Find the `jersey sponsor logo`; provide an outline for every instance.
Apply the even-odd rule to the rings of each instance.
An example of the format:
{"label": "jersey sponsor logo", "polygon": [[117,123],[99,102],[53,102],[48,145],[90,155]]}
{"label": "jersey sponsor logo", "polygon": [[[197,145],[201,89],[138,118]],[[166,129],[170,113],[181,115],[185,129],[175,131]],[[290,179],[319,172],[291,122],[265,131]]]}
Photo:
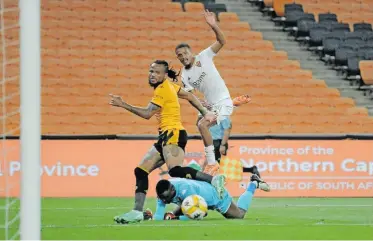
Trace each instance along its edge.
{"label": "jersey sponsor logo", "polygon": [[202,73],[198,79],[194,82],[192,84],[196,86],[197,87],[199,87],[201,83],[202,83],[206,75],[205,71],[204,73],[203,71]]}
{"label": "jersey sponsor logo", "polygon": [[155,98],[163,99],[163,96],[157,94],[156,93]]}

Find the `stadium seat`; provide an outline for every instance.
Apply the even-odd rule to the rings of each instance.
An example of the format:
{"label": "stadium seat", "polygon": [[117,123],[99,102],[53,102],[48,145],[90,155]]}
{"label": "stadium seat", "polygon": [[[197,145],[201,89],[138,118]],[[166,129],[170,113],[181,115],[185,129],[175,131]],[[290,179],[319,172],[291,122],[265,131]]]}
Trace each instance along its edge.
{"label": "stadium seat", "polygon": [[273,0],[273,7],[275,12],[277,16],[281,17],[285,16],[285,4],[290,4],[294,2],[293,0]]}
{"label": "stadium seat", "polygon": [[[180,2],[165,1],[97,1],[93,2],[79,1],[69,5],[67,1],[50,1],[42,0],[42,58],[43,62],[42,105],[42,134],[157,134],[155,117],[149,121],[143,120],[130,113],[124,113],[107,105],[109,93],[119,94],[129,102],[139,106],[147,105],[153,93],[147,82],[147,68],[154,59],[167,59],[178,70],[180,66],[173,51],[177,44],[185,41],[191,45],[193,52],[197,53],[213,43],[215,38],[198,12],[206,8],[216,13],[220,25],[228,39],[227,44],[214,60],[225,80],[233,97],[248,93],[252,96],[252,102],[237,109],[232,117],[234,124],[233,133],[342,133],[349,131],[365,133],[372,129],[372,121],[365,109],[356,107],[353,99],[341,97],[338,90],[326,86],[325,81],[315,79],[310,71],[303,70],[298,61],[289,60],[286,52],[275,50],[272,42],[265,40],[260,32],[252,31],[248,22],[241,22],[236,13],[228,12],[225,5],[206,3],[184,3],[184,13]],[[324,47],[324,52],[335,56],[335,65],[346,66],[351,71],[360,71],[363,82],[372,85],[372,66],[369,60],[372,40],[370,22],[351,22],[335,23],[339,20],[358,18],[346,7],[337,3],[321,7],[317,0],[298,1],[288,0],[265,0],[265,5],[272,5],[278,16],[291,16],[290,12],[298,12],[287,21],[288,26],[298,26],[298,36],[309,36],[311,45]],[[181,101],[183,123],[190,133],[197,133],[195,109],[186,102]],[[19,65],[9,65],[7,76],[16,79],[7,83],[6,90],[17,92]],[[15,110],[19,104],[19,97],[15,96],[6,102],[8,111]],[[13,116],[7,123],[7,130],[19,126],[19,117]],[[7,31],[6,39],[18,40],[18,31]],[[7,55],[11,58],[16,58],[20,55],[17,49],[9,48]],[[351,54],[363,61],[351,63]],[[14,21],[17,15],[8,15],[6,21]],[[351,9],[360,9],[360,3],[351,5]],[[369,11],[362,11],[364,16],[369,17]],[[340,35],[350,31],[350,26],[353,33]],[[339,14],[349,10],[348,15]],[[364,31],[364,35],[355,34]],[[320,18],[323,23],[316,23]]]}
{"label": "stadium seat", "polygon": [[195,2],[188,2],[184,3],[184,8],[186,12],[190,12],[199,13],[203,12],[205,8],[203,3]]}
{"label": "stadium seat", "polygon": [[220,12],[218,16],[218,18],[220,22],[220,24],[228,23],[232,24],[233,23],[247,24],[249,23],[243,22],[239,22],[239,18],[237,14],[236,13],[226,12]]}
{"label": "stadium seat", "polygon": [[205,9],[207,9],[212,12],[213,12],[218,16],[223,12],[227,12],[227,10],[225,4],[206,2],[205,3]]}
{"label": "stadium seat", "polygon": [[360,69],[361,73],[361,75],[363,82],[367,85],[373,85],[373,61],[371,60],[369,61],[360,61],[359,64]]}
{"label": "stadium seat", "polygon": [[362,22],[363,23],[354,23],[353,26],[354,32],[358,32],[362,31],[361,32],[367,31],[369,31],[367,32],[372,31],[372,25],[370,23],[366,23]]}

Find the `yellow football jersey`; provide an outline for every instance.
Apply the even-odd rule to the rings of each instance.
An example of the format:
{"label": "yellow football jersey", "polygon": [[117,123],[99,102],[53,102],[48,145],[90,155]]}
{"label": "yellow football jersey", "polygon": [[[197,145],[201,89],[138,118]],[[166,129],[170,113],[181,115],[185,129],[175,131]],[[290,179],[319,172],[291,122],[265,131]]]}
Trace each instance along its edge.
{"label": "yellow football jersey", "polygon": [[154,96],[150,102],[160,107],[161,107],[160,113],[158,114],[159,122],[159,128],[163,133],[163,131],[172,129],[185,130],[181,122],[181,117],[180,106],[178,97],[178,93],[181,87],[171,82],[170,80],[166,79],[163,83],[156,87],[154,91]]}

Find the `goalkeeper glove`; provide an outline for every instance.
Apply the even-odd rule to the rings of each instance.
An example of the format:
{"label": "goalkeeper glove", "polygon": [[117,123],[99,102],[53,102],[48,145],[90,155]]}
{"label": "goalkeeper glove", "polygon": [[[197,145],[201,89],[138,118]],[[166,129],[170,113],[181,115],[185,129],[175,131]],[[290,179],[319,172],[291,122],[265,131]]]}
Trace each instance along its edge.
{"label": "goalkeeper glove", "polygon": [[164,220],[177,220],[180,219],[171,212],[166,212],[164,216]]}
{"label": "goalkeeper glove", "polygon": [[153,214],[151,210],[149,209],[147,209],[143,212],[144,220],[152,220],[153,218]]}

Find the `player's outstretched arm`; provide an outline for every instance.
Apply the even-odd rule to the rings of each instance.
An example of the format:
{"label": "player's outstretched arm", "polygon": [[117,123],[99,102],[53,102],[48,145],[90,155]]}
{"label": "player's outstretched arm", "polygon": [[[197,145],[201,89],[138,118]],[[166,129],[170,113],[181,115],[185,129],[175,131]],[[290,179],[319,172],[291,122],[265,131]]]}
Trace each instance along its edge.
{"label": "player's outstretched arm", "polygon": [[119,96],[110,94],[111,98],[110,103],[110,105],[123,108],[130,112],[135,114],[145,119],[150,119],[153,115],[159,111],[161,107],[158,106],[150,102],[146,108],[133,106],[129,104],[128,104]]}
{"label": "player's outstretched arm", "polygon": [[211,122],[215,121],[216,119],[216,115],[213,113],[207,110],[201,103],[196,96],[191,93],[186,91],[181,88],[178,93],[178,97],[182,99],[188,100],[192,106],[198,110],[203,116]]}
{"label": "player's outstretched arm", "polygon": [[222,47],[226,44],[226,40],[224,35],[217,23],[215,15],[207,10],[204,12],[204,16],[207,23],[212,29],[214,32],[216,36],[216,40],[217,40],[211,47],[212,51],[216,54],[219,52]]}
{"label": "player's outstretched arm", "polygon": [[165,212],[165,210],[166,204],[159,199],[157,199],[157,204],[156,211],[154,215],[154,220],[164,220]]}

